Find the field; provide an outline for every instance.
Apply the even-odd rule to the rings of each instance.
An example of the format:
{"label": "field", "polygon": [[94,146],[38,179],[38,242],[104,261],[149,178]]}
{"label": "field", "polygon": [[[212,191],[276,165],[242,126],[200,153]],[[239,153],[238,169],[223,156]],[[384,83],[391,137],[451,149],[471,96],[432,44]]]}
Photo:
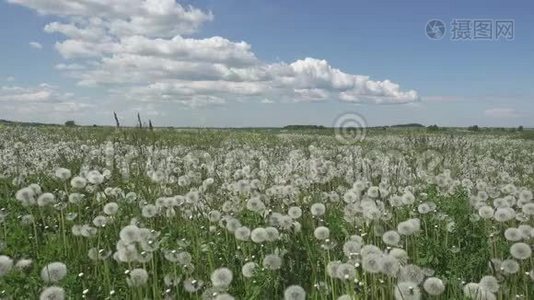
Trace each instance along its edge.
{"label": "field", "polygon": [[352,144],[340,143],[331,129],[233,129],[156,129],[68,127],[23,127],[4,125],[0,130],[0,299],[342,299],[534,299],[534,228],[534,139],[521,132],[411,129],[370,129],[362,140]]}

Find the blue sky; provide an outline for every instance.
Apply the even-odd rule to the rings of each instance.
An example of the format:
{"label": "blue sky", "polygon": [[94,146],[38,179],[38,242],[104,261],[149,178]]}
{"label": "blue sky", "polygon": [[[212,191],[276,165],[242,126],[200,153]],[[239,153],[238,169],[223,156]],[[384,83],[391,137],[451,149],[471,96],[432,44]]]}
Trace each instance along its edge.
{"label": "blue sky", "polygon": [[[70,118],[84,124],[112,124],[112,111],[116,111],[126,124],[134,124],[137,111],[157,125],[193,126],[280,126],[291,124],[313,124],[332,125],[340,114],[357,111],[372,125],[416,122],[446,126],[465,126],[475,124],[486,126],[534,126],[534,4],[530,1],[336,1],[272,1],[202,0],[173,2],[169,0],[115,0],[116,8],[94,6],[95,0],[0,0],[0,118],[62,123]],[[454,19],[514,19],[514,40],[468,41],[451,41],[450,22]],[[431,40],[425,34],[425,25],[429,19],[440,19],[446,23],[447,32],[442,40]],[[127,10],[121,1],[144,10]]]}

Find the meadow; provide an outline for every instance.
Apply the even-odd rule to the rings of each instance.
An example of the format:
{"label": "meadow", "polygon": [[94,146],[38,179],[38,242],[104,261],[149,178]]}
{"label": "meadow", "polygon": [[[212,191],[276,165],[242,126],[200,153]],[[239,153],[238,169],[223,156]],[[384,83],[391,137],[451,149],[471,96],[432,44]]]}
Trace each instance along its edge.
{"label": "meadow", "polygon": [[98,128],[84,127],[32,127],[6,126],[0,127],[0,299],[287,299],[403,299],[534,299],[534,198],[534,139],[518,132],[406,129],[368,130],[364,140],[351,144],[341,144],[330,129],[305,130],[251,129],[246,130]]}

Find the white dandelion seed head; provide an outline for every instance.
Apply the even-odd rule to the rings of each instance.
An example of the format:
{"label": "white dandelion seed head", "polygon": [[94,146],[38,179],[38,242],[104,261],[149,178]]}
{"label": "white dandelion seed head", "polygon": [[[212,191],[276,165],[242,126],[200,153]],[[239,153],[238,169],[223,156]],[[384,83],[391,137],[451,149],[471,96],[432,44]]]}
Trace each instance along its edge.
{"label": "white dandelion seed head", "polygon": [[306,298],[306,293],[304,289],[301,286],[297,285],[294,285],[287,287],[284,292],[284,300],[305,300]]}
{"label": "white dandelion seed head", "polygon": [[54,263],[50,263],[42,269],[41,274],[41,278],[44,282],[49,283],[56,283],[63,279],[67,274],[67,267],[64,263],[60,262],[52,262]]}
{"label": "white dandelion seed head", "polygon": [[13,259],[12,259],[8,256],[4,255],[0,255],[0,277],[2,277],[9,273],[11,270],[13,266]]}
{"label": "white dandelion seed head", "polygon": [[80,176],[76,176],[72,178],[70,182],[71,186],[76,189],[82,189],[86,186],[87,182],[88,181],[84,178]]}
{"label": "white dandelion seed head", "polygon": [[267,231],[263,228],[260,227],[253,229],[250,236],[252,241],[255,243],[262,243],[266,241],[267,239]]}
{"label": "white dandelion seed head", "polygon": [[382,235],[382,239],[385,244],[393,246],[397,246],[399,244],[400,240],[401,239],[399,234],[395,231],[387,231]]}
{"label": "white dandelion seed head", "polygon": [[282,264],[282,260],[281,257],[275,254],[270,254],[265,256],[262,262],[263,267],[270,270],[276,270],[280,269]]}
{"label": "white dandelion seed head", "polygon": [[224,268],[215,269],[217,270],[213,271],[210,277],[212,283],[214,287],[221,287],[225,288],[229,286],[231,283],[233,278],[233,274],[231,270],[223,267]]}
{"label": "white dandelion seed head", "polygon": [[405,282],[399,282],[395,287],[394,292],[394,296],[396,300],[417,300],[421,299],[421,293],[417,283],[403,281]]}
{"label": "white dandelion seed head", "polygon": [[324,215],[326,211],[326,208],[324,204],[322,203],[315,203],[311,205],[310,210],[311,214],[316,217]]}
{"label": "white dandelion seed head", "polygon": [[258,267],[258,264],[254,262],[246,262],[242,267],[242,273],[244,277],[249,278],[253,277],[255,272]]}
{"label": "white dandelion seed head", "polygon": [[127,278],[127,284],[132,287],[140,287],[146,285],[148,280],[148,274],[146,270],[141,268],[137,268],[132,270],[129,272],[129,278]]}
{"label": "white dandelion seed head", "polygon": [[437,296],[441,294],[445,291],[445,286],[442,280],[438,278],[434,277],[428,277],[423,284],[423,289],[430,295]]}
{"label": "white dandelion seed head", "polygon": [[513,244],[510,248],[510,253],[513,257],[517,259],[524,260],[529,259],[532,255],[532,251],[531,246],[527,244],[522,242],[518,242]]}
{"label": "white dandelion seed head", "polygon": [[483,289],[481,290],[486,290],[491,292],[494,293],[498,292],[499,288],[499,284],[497,280],[494,276],[483,276],[480,281],[479,284],[479,288]]}
{"label": "white dandelion seed head", "polygon": [[55,176],[62,181],[64,181],[68,180],[71,176],[71,172],[69,169],[63,168],[57,168],[55,171]]}
{"label": "white dandelion seed head", "polygon": [[518,262],[512,259],[505,259],[507,260],[503,260],[500,266],[503,273],[508,274],[514,274],[518,272],[520,268],[520,266]]}
{"label": "white dandelion seed head", "polygon": [[330,231],[327,227],[323,226],[318,226],[314,231],[314,237],[319,240],[323,240],[328,239],[330,234]]}
{"label": "white dandelion seed head", "polygon": [[111,216],[117,214],[117,213],[119,209],[119,205],[115,202],[109,202],[104,206],[103,211],[105,214]]}
{"label": "white dandelion seed head", "polygon": [[39,300],[64,300],[65,298],[65,292],[63,288],[56,286],[51,286],[46,288],[41,292],[39,296]]}

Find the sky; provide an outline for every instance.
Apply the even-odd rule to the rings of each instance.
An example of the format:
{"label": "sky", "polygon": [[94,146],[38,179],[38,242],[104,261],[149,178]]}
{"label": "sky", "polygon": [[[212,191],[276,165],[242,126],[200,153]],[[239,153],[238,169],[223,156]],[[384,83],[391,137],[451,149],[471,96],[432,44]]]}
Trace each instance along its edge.
{"label": "sky", "polygon": [[[265,127],[305,124],[332,126],[345,114],[357,113],[368,127],[417,122],[425,125],[458,126],[534,127],[534,1],[456,0],[448,1],[262,0],[194,0],[0,0],[0,119],[57,123],[73,120],[79,124],[113,125],[114,110],[125,125],[135,125],[137,113],[157,126],[220,127]],[[438,39],[430,38],[426,27],[430,20],[441,20],[445,31]],[[502,29],[497,39],[497,23],[501,21],[511,22],[513,31]],[[491,24],[491,31],[475,30],[475,22]]]}

